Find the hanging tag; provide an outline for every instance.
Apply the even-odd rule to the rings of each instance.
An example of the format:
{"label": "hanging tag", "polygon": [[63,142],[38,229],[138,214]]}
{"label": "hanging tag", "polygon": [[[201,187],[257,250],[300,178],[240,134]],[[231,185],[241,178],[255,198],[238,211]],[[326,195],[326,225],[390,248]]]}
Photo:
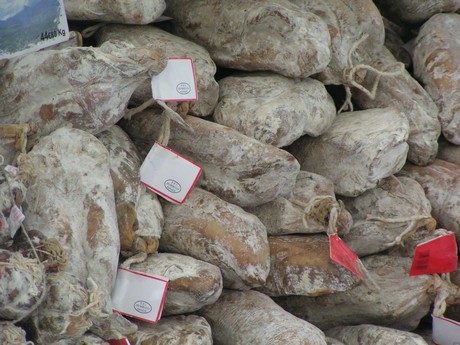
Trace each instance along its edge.
{"label": "hanging tag", "polygon": [[157,75],[152,77],[151,84],[153,98],[167,102],[184,101],[197,101],[198,97],[194,67],[193,62],[191,58],[169,58],[164,70]]}
{"label": "hanging tag", "polygon": [[124,338],[120,339],[112,339],[106,341],[111,345],[131,345],[128,339],[127,338]]}
{"label": "hanging tag", "polygon": [[455,321],[444,317],[437,317],[432,314],[432,338],[434,342],[438,345],[460,345],[460,322]]}
{"label": "hanging tag", "polygon": [[4,227],[6,227],[8,224],[7,220],[2,211],[0,209],[0,231],[2,231]]}
{"label": "hanging tag", "polygon": [[19,172],[19,169],[17,167],[10,165],[6,165],[4,169],[11,177],[15,177],[18,176]]}
{"label": "hanging tag", "polygon": [[161,316],[168,285],[168,281],[165,278],[153,276],[123,268],[119,268],[117,274],[115,285],[112,296],[113,311],[151,323],[157,323]]}
{"label": "hanging tag", "polygon": [[22,223],[25,218],[25,215],[23,214],[21,209],[16,205],[15,205],[11,208],[10,213],[10,215],[8,220],[11,233],[10,234],[12,238],[14,237],[17,231],[20,227]]}
{"label": "hanging tag", "polygon": [[45,0],[37,0],[33,1],[2,1],[0,8],[0,59],[9,58],[26,54],[69,40],[69,30],[64,7],[63,0],[57,0],[53,1]]}
{"label": "hanging tag", "polygon": [[346,244],[337,234],[329,234],[330,248],[330,257],[331,259],[349,270],[361,279],[363,279],[363,276],[358,267],[357,268],[358,257]]}
{"label": "hanging tag", "polygon": [[412,276],[427,274],[442,273],[446,273],[456,271],[458,261],[456,240],[455,235],[452,233],[417,245],[409,274]]}
{"label": "hanging tag", "polygon": [[193,162],[178,154],[172,150],[155,142],[141,166],[140,171],[141,183],[151,190],[170,201],[181,205],[187,198],[197,181],[201,173],[202,168]]}

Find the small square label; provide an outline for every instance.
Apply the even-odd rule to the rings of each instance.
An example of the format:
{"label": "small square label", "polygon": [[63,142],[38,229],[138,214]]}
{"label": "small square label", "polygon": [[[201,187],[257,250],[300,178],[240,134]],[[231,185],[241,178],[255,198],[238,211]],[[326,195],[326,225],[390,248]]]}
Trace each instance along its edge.
{"label": "small square label", "polygon": [[434,342],[438,345],[460,345],[460,322],[455,321],[447,318],[441,317],[437,317],[432,314],[432,337]]}
{"label": "small square label", "polygon": [[334,261],[346,268],[357,276],[361,279],[363,279],[363,276],[359,269],[357,265],[358,257],[346,244],[337,234],[329,234],[330,246],[330,258]]}
{"label": "small square label", "polygon": [[152,77],[151,84],[153,98],[167,102],[184,101],[197,101],[198,98],[195,73],[192,58],[169,58],[164,70],[157,75]]}
{"label": "small square label", "polygon": [[141,166],[140,171],[141,183],[151,190],[170,201],[181,205],[186,199],[196,183],[203,169],[198,165],[184,157],[181,156],[172,150],[155,142]]}
{"label": "small square label", "polygon": [[427,274],[442,273],[446,273],[456,271],[458,260],[456,239],[454,233],[452,233],[417,245],[409,274],[412,276]]}
{"label": "small square label", "polygon": [[153,276],[123,268],[119,268],[117,274],[115,285],[112,296],[113,311],[148,322],[157,323],[161,316],[168,286],[168,282],[165,278]]}

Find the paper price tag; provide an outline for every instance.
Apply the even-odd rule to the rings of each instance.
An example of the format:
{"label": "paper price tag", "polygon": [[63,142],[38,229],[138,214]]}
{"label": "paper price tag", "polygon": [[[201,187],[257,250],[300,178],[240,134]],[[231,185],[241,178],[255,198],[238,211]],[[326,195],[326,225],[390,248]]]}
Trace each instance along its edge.
{"label": "paper price tag", "polygon": [[357,264],[359,258],[346,244],[337,234],[329,234],[330,248],[330,257],[331,259],[349,270],[361,279],[363,279],[363,276],[358,267]]}
{"label": "paper price tag", "polygon": [[166,102],[183,101],[197,101],[198,97],[195,74],[193,63],[191,58],[169,58],[164,70],[156,76],[152,77],[151,84],[153,99],[162,100]]}
{"label": "paper price tag", "polygon": [[11,165],[7,165],[4,169],[10,176],[14,177],[18,176],[19,172],[19,169],[16,167]]}
{"label": "paper price tag", "polygon": [[25,215],[23,214],[21,209],[16,205],[15,205],[11,208],[10,213],[10,215],[8,220],[11,233],[10,234],[12,238],[14,237],[17,231],[20,227],[25,218]]}
{"label": "paper price tag", "polygon": [[435,344],[440,345],[460,345],[460,323],[456,321],[447,318],[441,317],[437,317],[432,314],[432,337]]}
{"label": "paper price tag", "polygon": [[111,339],[107,341],[110,345],[131,345],[128,339],[127,338],[123,338],[121,339]]}
{"label": "paper price tag", "polygon": [[157,323],[161,316],[168,285],[168,279],[153,276],[123,268],[119,268],[117,274],[115,285],[112,296],[113,311],[148,322]]}
{"label": "paper price tag", "polygon": [[155,142],[141,166],[140,171],[141,183],[151,190],[170,201],[181,205],[186,199],[196,183],[203,169],[198,165],[170,149]]}
{"label": "paper price tag", "polygon": [[442,273],[454,272],[457,268],[458,259],[457,252],[457,247],[455,235],[452,233],[420,244],[416,247],[414,256],[409,274],[412,276],[427,274]]}
{"label": "paper price tag", "polygon": [[68,40],[69,36],[69,30],[64,7],[63,0],[50,1],[48,0],[24,0],[20,1],[2,1],[0,7],[0,59],[9,58],[22,55],[36,51]]}

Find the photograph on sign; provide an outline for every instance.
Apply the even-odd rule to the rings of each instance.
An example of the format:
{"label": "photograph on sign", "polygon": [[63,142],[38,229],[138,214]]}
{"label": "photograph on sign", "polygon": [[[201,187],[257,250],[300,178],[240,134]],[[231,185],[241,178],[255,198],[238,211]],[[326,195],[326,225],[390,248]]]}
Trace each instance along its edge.
{"label": "photograph on sign", "polygon": [[33,52],[52,45],[66,41],[69,37],[69,31],[63,3],[63,0],[23,0],[19,1],[7,0],[0,0],[0,59],[11,58]]}

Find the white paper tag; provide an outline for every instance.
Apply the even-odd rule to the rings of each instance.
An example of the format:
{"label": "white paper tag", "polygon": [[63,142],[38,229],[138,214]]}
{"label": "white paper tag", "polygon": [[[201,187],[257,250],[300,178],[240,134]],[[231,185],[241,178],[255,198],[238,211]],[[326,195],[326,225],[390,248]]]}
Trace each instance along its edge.
{"label": "white paper tag", "polygon": [[116,281],[112,296],[113,311],[151,323],[157,323],[161,316],[168,285],[168,280],[162,277],[153,276],[123,268],[119,268],[117,274]]}
{"label": "white paper tag", "polygon": [[23,214],[21,209],[16,205],[15,205],[11,208],[10,213],[10,215],[8,221],[10,229],[10,234],[12,238],[14,237],[17,231],[20,227],[25,218],[25,215]]}
{"label": "white paper tag", "polygon": [[437,317],[432,314],[433,326],[432,337],[435,344],[440,345],[460,345],[460,322],[455,321],[447,318],[441,317]]}
{"label": "white paper tag", "polygon": [[172,150],[155,142],[141,166],[140,171],[141,183],[151,190],[170,201],[181,205],[187,198],[197,181],[203,169],[198,165],[184,157],[181,156]]}
{"label": "white paper tag", "polygon": [[69,32],[67,20],[64,7],[63,0],[24,0],[20,1],[6,0],[0,0],[0,59],[6,58],[10,58],[33,52],[68,40],[69,38]]}
{"label": "white paper tag", "polygon": [[167,102],[182,101],[197,101],[198,97],[195,74],[193,63],[191,58],[169,58],[164,70],[156,76],[152,77],[151,84],[153,98]]}
{"label": "white paper tag", "polygon": [[18,176],[19,172],[19,168],[16,167],[11,165],[6,165],[4,169],[11,177],[15,177]]}

